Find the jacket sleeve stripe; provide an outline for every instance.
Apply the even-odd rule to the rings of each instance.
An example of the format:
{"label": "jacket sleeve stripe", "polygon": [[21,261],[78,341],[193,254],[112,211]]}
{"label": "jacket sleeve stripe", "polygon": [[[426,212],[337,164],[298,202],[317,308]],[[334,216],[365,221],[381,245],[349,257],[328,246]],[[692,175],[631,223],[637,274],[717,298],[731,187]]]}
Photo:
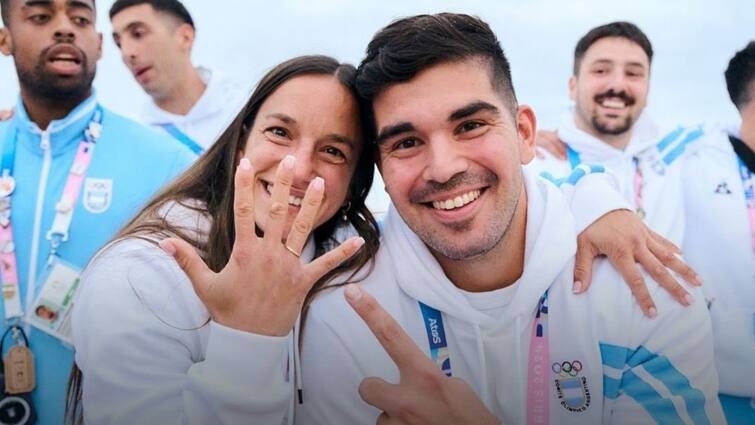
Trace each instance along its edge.
{"label": "jacket sleeve stripe", "polygon": [[630,370],[624,373],[622,381],[622,388],[624,393],[641,405],[656,422],[656,423],[666,425],[685,424],[679,415],[672,401],[663,397],[650,385],[644,381]]}

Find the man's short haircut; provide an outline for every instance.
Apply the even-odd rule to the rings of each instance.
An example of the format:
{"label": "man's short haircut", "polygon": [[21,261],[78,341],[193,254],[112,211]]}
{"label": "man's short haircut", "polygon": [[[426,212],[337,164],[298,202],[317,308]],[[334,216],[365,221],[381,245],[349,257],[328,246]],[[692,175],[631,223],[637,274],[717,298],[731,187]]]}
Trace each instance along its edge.
{"label": "man's short haircut", "polygon": [[593,44],[601,39],[611,37],[617,37],[624,38],[640,46],[646,54],[648,58],[648,63],[652,62],[653,53],[652,44],[644,32],[634,24],[626,21],[618,21],[602,25],[592,29],[579,40],[575,48],[573,73],[575,76],[578,74],[582,60],[586,52]]}
{"label": "man's short haircut", "polygon": [[165,13],[175,18],[181,22],[189,25],[193,28],[195,28],[194,22],[190,14],[184,5],[179,0],[116,0],[111,7],[109,13],[111,21],[115,15],[128,8],[144,4],[150,5],[156,10],[154,11]]}
{"label": "man's short haircut", "polygon": [[[0,0],[0,17],[3,23],[6,28],[9,24],[10,4],[11,0]],[[96,7],[96,0],[92,0],[93,5]]]}
{"label": "man's short haircut", "polygon": [[724,75],[726,80],[727,88],[730,98],[739,111],[752,100],[752,92],[755,87],[755,41],[750,41],[745,48],[737,52],[730,61]]}
{"label": "man's short haircut", "polygon": [[433,15],[419,15],[395,21],[377,33],[367,47],[366,56],[358,68],[357,81],[357,89],[369,109],[375,96],[388,86],[409,80],[425,69],[438,64],[479,58],[490,67],[491,81],[493,88],[500,93],[509,105],[513,112],[516,108],[516,98],[511,78],[510,66],[497,38],[488,25],[479,18],[461,14],[442,13]]}

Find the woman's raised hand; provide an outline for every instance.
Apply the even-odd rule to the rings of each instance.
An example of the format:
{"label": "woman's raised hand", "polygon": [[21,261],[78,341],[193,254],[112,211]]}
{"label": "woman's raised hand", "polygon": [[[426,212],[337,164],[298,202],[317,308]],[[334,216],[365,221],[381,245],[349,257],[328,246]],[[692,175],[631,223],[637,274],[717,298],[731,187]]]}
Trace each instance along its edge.
{"label": "woman's raised hand", "polygon": [[365,241],[357,236],[349,239],[336,248],[307,264],[301,263],[299,256],[313,227],[324,193],[324,179],[317,177],[310,182],[297,215],[284,243],[282,239],[289,208],[288,200],[294,174],[295,158],[288,155],[278,166],[272,192],[272,201],[263,238],[255,233],[254,198],[255,172],[247,158],[242,159],[236,173],[234,206],[235,226],[235,242],[227,265],[218,274],[209,269],[193,247],[181,239],[172,238],[161,241],[160,246],[175,259],[191,281],[198,296],[202,300],[215,322],[234,329],[268,336],[284,336],[290,332],[300,312],[305,297],[316,281],[356,253]]}

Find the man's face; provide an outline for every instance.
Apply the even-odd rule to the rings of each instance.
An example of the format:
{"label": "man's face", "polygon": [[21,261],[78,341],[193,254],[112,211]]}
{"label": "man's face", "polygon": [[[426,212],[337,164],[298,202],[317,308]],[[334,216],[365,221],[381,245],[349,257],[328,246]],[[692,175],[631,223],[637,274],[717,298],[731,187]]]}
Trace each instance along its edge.
{"label": "man's face", "polygon": [[439,64],[422,71],[409,81],[389,86],[376,97],[373,104],[378,131],[379,167],[389,195],[398,212],[409,226],[435,254],[453,260],[465,260],[487,253],[498,245],[509,227],[523,188],[521,165],[532,160],[535,125],[532,109],[523,106],[512,116],[511,107],[492,86],[489,67],[485,61],[472,59],[461,62]]}
{"label": "man's face", "polygon": [[0,48],[4,55],[13,55],[22,89],[42,98],[64,100],[88,95],[96,72],[96,64],[101,56],[101,35],[96,32],[94,2],[90,0],[13,0],[10,2],[9,21],[0,38]]}
{"label": "man's face", "polygon": [[630,130],[646,105],[649,83],[650,64],[648,56],[639,45],[625,38],[617,37],[607,37],[596,41],[584,54],[576,76],[572,76],[569,82],[570,97],[575,103],[576,121],[579,128],[598,137],[605,135],[620,135]]}
{"label": "man's face", "polygon": [[180,23],[174,17],[157,11],[150,4],[142,4],[122,10],[112,18],[114,43],[120,48],[122,59],[136,80],[151,97],[162,98],[168,94],[173,84],[175,71],[188,61],[193,38],[193,31],[189,25]]}

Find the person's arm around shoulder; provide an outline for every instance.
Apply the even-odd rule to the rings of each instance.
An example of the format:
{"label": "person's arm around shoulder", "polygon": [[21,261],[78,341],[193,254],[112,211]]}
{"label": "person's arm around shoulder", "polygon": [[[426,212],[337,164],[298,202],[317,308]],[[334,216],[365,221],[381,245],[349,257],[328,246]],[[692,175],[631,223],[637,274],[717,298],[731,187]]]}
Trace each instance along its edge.
{"label": "person's arm around shoulder", "polygon": [[[157,247],[131,240],[117,244],[95,258],[82,277],[82,288],[73,313],[73,326],[77,363],[83,372],[83,402],[85,423],[90,425],[147,423],[174,424],[222,424],[281,423],[287,411],[291,395],[290,385],[285,381],[283,369],[288,343],[287,337],[269,337],[237,331],[206,320],[207,313],[193,295],[190,284],[173,260]],[[204,327],[209,334],[205,348],[199,337]]]}
{"label": "person's arm around shoulder", "polygon": [[[631,326],[614,329],[614,333],[631,332],[630,347],[622,347],[608,344],[602,347],[604,364],[621,371],[621,379],[608,378],[604,392],[608,398],[616,398],[612,413],[612,424],[646,424],[650,417],[655,423],[726,424],[718,397],[718,380],[714,361],[712,328],[705,302],[699,289],[690,290],[697,297],[691,305],[684,307],[673,300],[670,295],[658,289],[658,284],[651,281],[658,308],[658,317],[654,320],[643,317],[637,305],[632,302]],[[623,365],[614,364],[619,358],[623,359]]]}

